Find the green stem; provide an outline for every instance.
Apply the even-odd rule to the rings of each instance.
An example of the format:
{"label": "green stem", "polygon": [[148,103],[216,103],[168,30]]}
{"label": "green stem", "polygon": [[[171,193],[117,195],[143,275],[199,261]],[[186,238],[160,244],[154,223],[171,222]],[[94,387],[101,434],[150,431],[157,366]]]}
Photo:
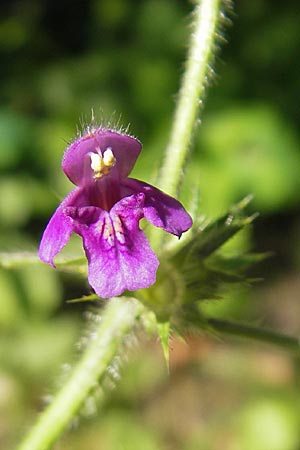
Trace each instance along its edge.
{"label": "green stem", "polygon": [[300,338],[297,338],[282,334],[278,333],[274,331],[254,326],[236,323],[234,322],[226,321],[213,318],[206,319],[209,329],[218,333],[219,334],[225,334],[238,337],[252,339],[258,341],[262,343],[272,344],[280,348],[286,349],[299,354],[300,348]]}
{"label": "green stem", "polygon": [[210,69],[209,63],[212,58],[219,16],[219,7],[222,0],[198,0],[195,10],[193,29],[186,65],[186,69],[183,78],[169,142],[161,172],[159,185],[161,189],[174,196],[177,192],[181,179],[182,172],[187,155],[193,131],[197,118],[198,110],[202,103],[207,82],[208,73]]}
{"label": "green stem", "polygon": [[78,412],[84,401],[100,379],[104,376],[123,342],[125,337],[129,335],[132,330],[138,316],[140,316],[144,308],[140,303],[133,299],[120,298],[111,300],[102,315],[101,320],[85,353],[68,381],[45,411],[41,415],[38,421],[31,431],[17,450],[47,450],[58,438]]}

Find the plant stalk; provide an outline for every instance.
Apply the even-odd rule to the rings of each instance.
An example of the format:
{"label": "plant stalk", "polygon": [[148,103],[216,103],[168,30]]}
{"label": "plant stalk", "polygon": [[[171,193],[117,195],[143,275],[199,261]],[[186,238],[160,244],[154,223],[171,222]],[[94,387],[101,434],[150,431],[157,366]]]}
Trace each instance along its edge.
{"label": "plant stalk", "polygon": [[76,367],[70,378],[44,412],[40,415],[39,419],[28,435],[17,449],[20,450],[45,450],[49,449],[63,432],[78,413],[84,401],[92,390],[106,373],[115,356],[120,350],[125,339],[132,331],[137,319],[141,314],[144,308],[140,302],[130,298],[115,298],[110,300],[101,317],[101,321],[97,327],[81,360]]}
{"label": "plant stalk", "polygon": [[210,62],[212,59],[215,45],[216,33],[219,20],[220,6],[221,0],[198,0],[194,14],[193,29],[186,64],[186,68],[183,77],[172,127],[171,133],[159,179],[159,187],[170,195],[175,196],[178,191],[194,128],[197,121],[198,111],[202,104],[208,76],[210,69]]}

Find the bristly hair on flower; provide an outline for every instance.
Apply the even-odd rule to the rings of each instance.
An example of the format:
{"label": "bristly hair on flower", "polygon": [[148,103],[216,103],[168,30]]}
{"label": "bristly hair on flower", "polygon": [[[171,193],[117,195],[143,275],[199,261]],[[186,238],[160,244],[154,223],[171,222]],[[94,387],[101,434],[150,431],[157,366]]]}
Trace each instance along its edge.
{"label": "bristly hair on flower", "polygon": [[88,263],[88,281],[99,297],[106,298],[120,295],[126,290],[132,291],[151,286],[155,281],[159,262],[139,224],[140,219],[144,217],[152,224],[179,237],[192,226],[192,219],[180,202],[147,183],[128,177],[141,151],[142,145],[137,139],[118,131],[101,127],[88,129],[87,133],[76,140],[66,149],[62,163],[62,170],[76,187],[60,204],[47,225],[40,244],[39,256],[42,261],[55,267],[53,260],[66,244],[73,231],[81,236]]}

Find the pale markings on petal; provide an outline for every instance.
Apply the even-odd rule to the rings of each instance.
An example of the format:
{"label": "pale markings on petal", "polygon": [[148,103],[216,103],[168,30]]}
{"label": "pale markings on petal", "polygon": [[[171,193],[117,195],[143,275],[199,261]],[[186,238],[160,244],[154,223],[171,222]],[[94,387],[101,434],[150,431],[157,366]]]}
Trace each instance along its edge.
{"label": "pale markings on petal", "polygon": [[114,233],[114,228],[110,218],[109,220],[106,220],[103,227],[103,237],[109,246],[113,247],[115,242]]}
{"label": "pale markings on petal", "polygon": [[115,234],[117,239],[120,244],[124,244],[126,243],[122,223],[119,217],[115,217],[113,222],[114,226]]}

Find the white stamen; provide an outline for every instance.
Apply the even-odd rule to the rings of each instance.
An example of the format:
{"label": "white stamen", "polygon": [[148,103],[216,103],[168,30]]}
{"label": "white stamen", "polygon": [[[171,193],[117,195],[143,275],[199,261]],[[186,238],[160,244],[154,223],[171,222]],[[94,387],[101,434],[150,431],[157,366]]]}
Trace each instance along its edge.
{"label": "white stamen", "polygon": [[108,147],[104,152],[103,155],[103,161],[104,165],[108,167],[112,167],[115,165],[116,161],[116,160],[112,151],[112,149]]}
{"label": "white stamen", "polygon": [[100,148],[96,148],[97,152],[98,153],[90,153],[91,163],[91,169],[93,170],[95,179],[101,178],[103,175],[107,175],[115,164],[116,162],[116,158],[115,158],[111,148],[108,147],[104,152],[102,157]]}
{"label": "white stamen", "polygon": [[97,153],[92,153],[90,154],[91,162],[91,166],[92,170],[96,173],[100,173],[101,172],[102,164],[102,158],[101,154]]}

